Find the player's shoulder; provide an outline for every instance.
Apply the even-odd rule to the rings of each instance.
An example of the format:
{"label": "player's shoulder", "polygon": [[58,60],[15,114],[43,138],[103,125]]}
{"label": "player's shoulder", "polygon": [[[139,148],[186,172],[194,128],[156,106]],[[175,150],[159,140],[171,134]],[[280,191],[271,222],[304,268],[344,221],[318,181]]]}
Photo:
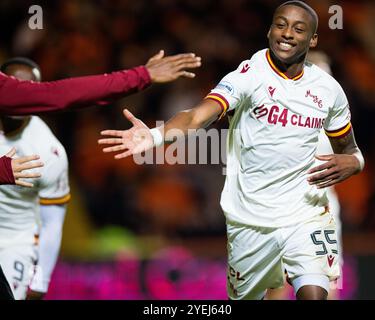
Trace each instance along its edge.
{"label": "player's shoulder", "polygon": [[[223,84],[230,87],[233,85],[238,86],[242,86],[249,87],[249,83],[251,83],[255,79],[254,75],[258,74],[261,66],[261,57],[264,53],[265,56],[265,50],[260,50],[252,55],[247,59],[242,61],[235,70],[229,73],[221,83],[221,85]],[[222,88],[228,90],[228,88]]]}
{"label": "player's shoulder", "polygon": [[247,59],[242,61],[239,65],[236,71],[237,73],[242,74],[249,74],[249,75],[253,74],[255,70],[261,67],[264,62],[266,55],[266,53],[267,49],[263,49],[258,51],[253,54]]}
{"label": "player's shoulder", "polygon": [[27,128],[27,135],[32,138],[36,151],[39,154],[44,157],[53,157],[53,155],[61,155],[62,157],[66,157],[66,153],[65,149],[61,143],[57,138],[49,127],[42,119],[37,116],[32,116],[29,124]]}
{"label": "player's shoulder", "polygon": [[236,69],[226,75],[215,88],[217,90],[221,93],[232,95],[250,94],[254,87],[258,78],[255,75],[259,74],[260,59],[262,54],[266,55],[265,54],[265,50],[262,50],[255,53],[247,59],[241,62]]}
{"label": "player's shoulder", "polygon": [[40,117],[36,116],[32,116],[31,119],[29,127],[32,132],[33,130],[33,133],[45,138],[45,139],[58,140],[54,133],[53,133],[51,129]]}
{"label": "player's shoulder", "polygon": [[334,91],[341,90],[341,86],[337,80],[331,75],[321,68],[314,64],[308,61],[306,61],[304,67],[306,72],[307,69],[310,76],[311,77],[313,77],[315,81],[316,81],[328,87],[329,89]]}
{"label": "player's shoulder", "polygon": [[317,85],[324,88],[327,96],[331,97],[332,105],[340,106],[344,106],[348,105],[348,101],[344,90],[338,81],[331,75],[316,65],[306,61],[305,66],[308,72],[310,80]]}
{"label": "player's shoulder", "polygon": [[27,128],[27,130],[32,132],[34,134],[43,137],[41,136],[45,136],[47,133],[48,136],[53,134],[50,129],[47,125],[40,117],[36,116],[32,116],[30,120],[30,122]]}

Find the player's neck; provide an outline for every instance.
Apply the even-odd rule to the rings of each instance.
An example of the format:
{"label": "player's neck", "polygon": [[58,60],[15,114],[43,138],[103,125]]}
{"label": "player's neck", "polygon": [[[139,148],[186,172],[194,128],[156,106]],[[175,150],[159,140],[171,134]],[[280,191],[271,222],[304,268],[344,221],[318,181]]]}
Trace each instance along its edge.
{"label": "player's neck", "polygon": [[288,64],[284,63],[278,59],[272,51],[273,50],[269,50],[272,61],[279,70],[291,79],[292,79],[300,74],[303,70],[305,60],[305,56],[301,56],[300,59],[292,64]]}

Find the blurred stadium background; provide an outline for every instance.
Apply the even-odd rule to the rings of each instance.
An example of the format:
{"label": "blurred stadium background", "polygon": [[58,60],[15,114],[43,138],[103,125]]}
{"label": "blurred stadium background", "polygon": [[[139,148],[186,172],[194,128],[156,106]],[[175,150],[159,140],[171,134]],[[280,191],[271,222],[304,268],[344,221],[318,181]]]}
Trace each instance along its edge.
{"label": "blurred stadium background", "polygon": [[[266,35],[274,8],[283,1],[263,0],[136,0],[83,0],[45,1],[1,0],[0,5],[0,62],[12,56],[27,56],[40,63],[45,81],[66,77],[102,73],[143,64],[161,48],[167,53],[194,52],[202,57],[203,63],[194,80],[180,80],[172,84],[151,87],[145,92],[120,101],[111,107],[49,115],[44,118],[65,146],[69,157],[72,197],[65,223],[61,255],[51,283],[47,299],[226,299],[225,284],[226,247],[225,240],[225,222],[219,204],[219,199],[224,180],[221,165],[136,165],[132,159],[117,161],[101,152],[96,142],[102,129],[129,127],[122,117],[122,107],[126,106],[150,125],[198,102],[221,78],[254,52],[267,46]],[[363,173],[337,186],[342,208],[345,267],[344,287],[340,292],[341,299],[375,299],[375,180],[373,175],[375,155],[375,39],[375,1],[312,0],[308,1],[320,15],[319,48],[331,55],[334,74],[346,91],[350,102],[357,141],[368,162]],[[27,25],[29,17],[28,9],[33,3],[43,7],[44,30],[30,30]],[[335,4],[342,6],[344,13],[344,27],[341,31],[328,29],[329,7]],[[225,119],[215,125],[219,128],[227,128]]]}

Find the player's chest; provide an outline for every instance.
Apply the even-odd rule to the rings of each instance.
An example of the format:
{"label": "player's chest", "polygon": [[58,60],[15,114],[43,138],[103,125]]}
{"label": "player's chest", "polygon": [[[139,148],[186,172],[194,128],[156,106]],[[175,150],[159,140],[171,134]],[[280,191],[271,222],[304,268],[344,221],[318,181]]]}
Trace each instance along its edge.
{"label": "player's chest", "polygon": [[14,147],[16,150],[16,154],[13,158],[20,158],[18,157],[28,156],[37,153],[33,144],[31,140],[29,139],[16,139],[8,138],[8,139],[2,134],[0,134],[0,154],[5,154],[10,151],[10,149]]}
{"label": "player's chest", "polygon": [[325,89],[317,85],[298,85],[292,81],[279,81],[272,80],[260,82],[251,97],[252,109],[251,107],[250,116],[253,121],[258,122],[263,125],[290,128],[292,127],[302,129],[321,129],[327,117],[330,103],[330,98]]}

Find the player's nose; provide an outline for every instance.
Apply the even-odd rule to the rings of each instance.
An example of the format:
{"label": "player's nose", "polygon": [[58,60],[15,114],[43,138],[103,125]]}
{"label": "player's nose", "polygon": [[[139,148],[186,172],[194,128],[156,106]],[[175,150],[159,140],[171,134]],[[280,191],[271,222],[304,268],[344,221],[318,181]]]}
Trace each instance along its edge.
{"label": "player's nose", "polygon": [[294,38],[292,30],[289,26],[288,28],[285,28],[282,33],[282,37],[285,39],[289,40]]}

